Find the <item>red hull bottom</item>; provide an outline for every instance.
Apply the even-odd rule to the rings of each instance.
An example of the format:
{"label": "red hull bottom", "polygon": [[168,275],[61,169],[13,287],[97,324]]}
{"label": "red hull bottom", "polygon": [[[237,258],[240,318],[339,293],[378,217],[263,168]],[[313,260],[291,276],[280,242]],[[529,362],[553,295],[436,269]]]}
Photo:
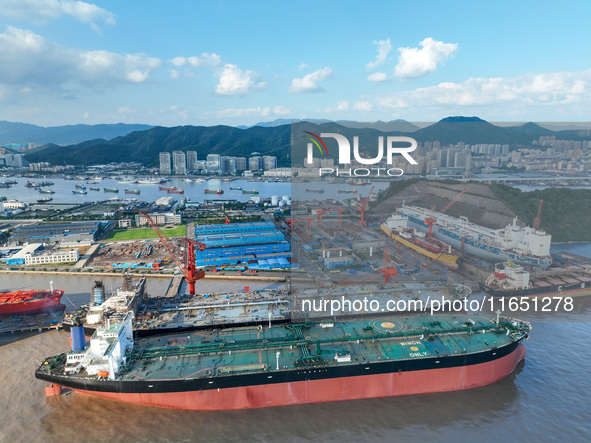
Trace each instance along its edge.
{"label": "red hull bottom", "polygon": [[0,317],[20,315],[32,315],[63,311],[67,307],[63,304],[59,303],[59,299],[57,302],[36,302],[24,303],[9,307],[5,306],[0,309]]}
{"label": "red hull bottom", "polygon": [[349,400],[455,391],[479,387],[496,382],[510,374],[525,356],[525,348],[521,343],[512,353],[494,361],[470,366],[385,374],[273,384],[202,391],[140,394],[112,393],[89,391],[75,391],[84,394],[92,395],[125,402],[150,406],[186,410],[197,410],[210,411],[233,410]]}

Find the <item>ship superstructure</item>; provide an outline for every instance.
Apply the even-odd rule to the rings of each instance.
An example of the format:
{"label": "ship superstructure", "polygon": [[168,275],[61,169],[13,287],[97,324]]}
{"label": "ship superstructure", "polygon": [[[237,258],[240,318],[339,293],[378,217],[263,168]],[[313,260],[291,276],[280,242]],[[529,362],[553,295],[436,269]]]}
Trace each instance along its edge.
{"label": "ship superstructure", "polygon": [[[98,326],[110,322],[120,322],[130,312],[134,315],[144,298],[146,277],[142,278],[139,282],[133,285],[131,281],[131,276],[125,274],[123,278],[123,283],[122,287],[116,290],[107,298],[103,282],[97,281],[91,290],[91,299],[87,308],[83,309],[84,313],[82,316],[85,333],[89,336],[93,334]],[[82,319],[77,315],[71,314],[66,316],[63,322],[64,328],[68,330],[75,326]]]}
{"label": "ship superstructure", "polygon": [[531,273],[515,263],[505,262],[496,265],[493,273],[488,277],[486,281],[480,284],[480,289],[489,295],[501,297],[535,297],[556,296],[571,297],[576,296],[591,295],[591,266],[569,266],[565,268],[555,268],[535,273]]}

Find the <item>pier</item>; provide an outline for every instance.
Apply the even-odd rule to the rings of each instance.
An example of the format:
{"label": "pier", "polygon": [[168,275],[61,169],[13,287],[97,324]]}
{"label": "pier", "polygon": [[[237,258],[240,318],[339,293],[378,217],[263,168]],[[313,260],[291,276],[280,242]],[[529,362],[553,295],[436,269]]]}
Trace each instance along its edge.
{"label": "pier", "polygon": [[181,275],[177,275],[172,278],[172,279],[170,284],[166,292],[165,297],[173,297],[177,295],[178,295],[183,280],[183,276]]}
{"label": "pier", "polygon": [[0,334],[10,334],[32,332],[41,332],[60,329],[60,324],[63,318],[61,314],[56,316],[55,315],[41,314],[24,317],[12,317],[0,318]]}

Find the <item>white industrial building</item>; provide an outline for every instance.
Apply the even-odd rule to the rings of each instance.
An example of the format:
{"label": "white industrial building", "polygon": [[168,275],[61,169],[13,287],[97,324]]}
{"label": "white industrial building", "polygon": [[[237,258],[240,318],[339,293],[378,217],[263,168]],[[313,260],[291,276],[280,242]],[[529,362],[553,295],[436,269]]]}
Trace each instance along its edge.
{"label": "white industrial building", "polygon": [[[181,224],[182,218],[180,213],[170,212],[172,213],[156,213],[148,214],[155,224],[159,225],[172,224]],[[135,222],[137,227],[146,226],[148,225],[148,221],[146,217],[140,214],[135,214]]]}
{"label": "white industrial building", "polygon": [[71,249],[67,249],[52,251],[44,253],[29,253],[25,255],[25,265],[47,264],[52,263],[58,263],[77,262],[79,258],[79,251],[76,247]]}

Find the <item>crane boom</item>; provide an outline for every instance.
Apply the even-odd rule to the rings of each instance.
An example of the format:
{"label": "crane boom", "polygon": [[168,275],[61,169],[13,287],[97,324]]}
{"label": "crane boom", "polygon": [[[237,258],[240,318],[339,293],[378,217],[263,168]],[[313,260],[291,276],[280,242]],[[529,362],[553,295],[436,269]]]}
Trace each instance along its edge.
{"label": "crane boom", "polygon": [[470,187],[467,187],[455,196],[452,199],[442,210],[441,212],[442,214],[446,212],[466,191],[468,191]]}
{"label": "crane boom", "polygon": [[[441,210],[440,214],[444,214],[458,199],[471,187],[468,186],[463,190],[459,193],[455,195],[447,205]],[[433,235],[432,231],[433,225],[436,221],[436,220],[433,216],[429,218],[427,218],[423,221],[429,226],[429,230],[427,234],[427,236],[432,237]],[[433,205],[431,210],[434,211],[434,209],[435,205]]]}
{"label": "crane boom", "polygon": [[191,295],[195,295],[195,282],[199,279],[203,278],[205,274],[203,271],[197,272],[195,260],[195,247],[197,246],[199,250],[204,250],[206,245],[191,239],[184,237],[185,242],[187,243],[186,254],[183,261],[181,261],[181,255],[176,249],[171,241],[164,235],[162,231],[151,218],[148,214],[142,212],[136,209],[137,212],[146,218],[151,227],[155,230],[160,240],[184,277],[189,286],[189,291]]}
{"label": "crane boom", "polygon": [[374,185],[371,189],[369,194],[367,198],[362,199],[359,209],[361,213],[361,217],[357,224],[358,228],[360,226],[367,226],[366,222],[364,219],[364,214],[368,203],[375,187]]}
{"label": "crane boom", "polygon": [[540,199],[538,210],[532,226],[533,226],[534,229],[538,230],[540,229],[541,217],[542,207],[543,203],[543,199]]}
{"label": "crane boom", "polygon": [[180,255],[170,240],[164,235],[162,231],[155,223],[150,216],[143,212],[135,209],[138,213],[146,218],[151,227],[157,234],[160,240],[167,250],[169,254],[180,270],[183,268],[183,265],[178,258]]}

